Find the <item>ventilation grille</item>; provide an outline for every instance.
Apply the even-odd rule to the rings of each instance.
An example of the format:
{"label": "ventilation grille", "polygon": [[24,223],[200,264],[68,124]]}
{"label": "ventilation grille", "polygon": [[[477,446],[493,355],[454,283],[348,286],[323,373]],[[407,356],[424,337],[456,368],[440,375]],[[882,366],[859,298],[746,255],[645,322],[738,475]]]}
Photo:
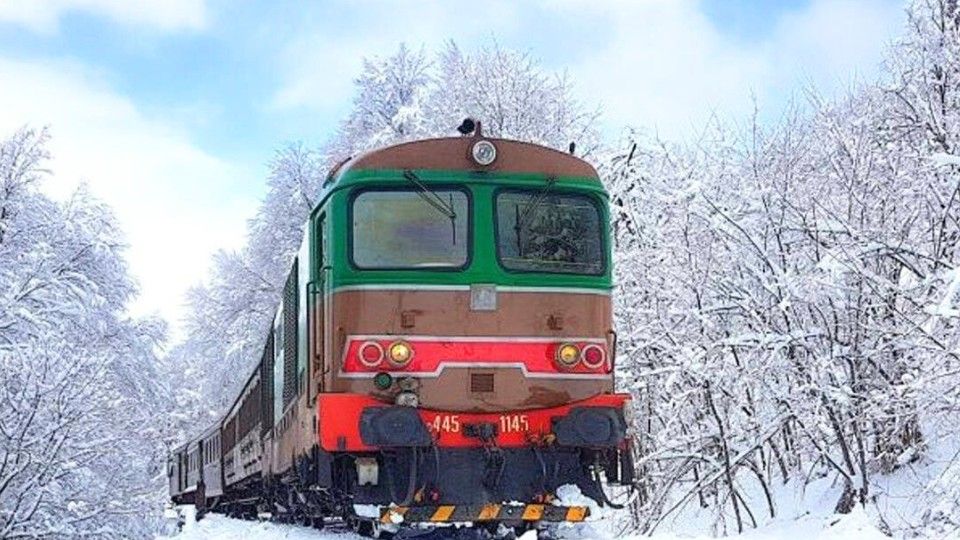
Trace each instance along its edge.
{"label": "ventilation grille", "polygon": [[298,392],[297,372],[298,364],[298,338],[297,334],[298,326],[298,292],[297,288],[298,278],[298,266],[296,260],[285,284],[282,312],[282,322],[283,326],[282,339],[280,344],[284,349],[283,405],[285,406],[292,402]]}
{"label": "ventilation grille", "polygon": [[470,383],[471,392],[480,393],[487,393],[494,392],[494,374],[471,374]]}
{"label": "ventilation grille", "polygon": [[236,429],[237,417],[233,416],[225,425],[223,429],[223,449],[225,450],[224,454],[225,454],[232,450],[236,444]]}
{"label": "ventilation grille", "polygon": [[262,435],[270,431],[274,423],[274,334],[272,326],[264,348],[260,367],[261,397],[260,403],[261,407]]}
{"label": "ventilation grille", "polygon": [[251,390],[243,397],[238,416],[238,439],[245,437],[260,420],[261,408],[261,388],[259,378]]}

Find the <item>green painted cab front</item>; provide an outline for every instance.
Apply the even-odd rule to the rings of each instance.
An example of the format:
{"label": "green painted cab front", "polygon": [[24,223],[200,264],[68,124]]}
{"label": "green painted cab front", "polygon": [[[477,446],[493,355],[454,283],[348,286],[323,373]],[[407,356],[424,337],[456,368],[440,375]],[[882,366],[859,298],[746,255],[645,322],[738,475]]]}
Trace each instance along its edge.
{"label": "green painted cab front", "polygon": [[[542,175],[425,170],[412,172],[423,187],[433,190],[460,189],[468,194],[470,203],[469,252],[466,263],[456,268],[406,269],[380,269],[358,268],[352,257],[352,205],[358,193],[368,190],[386,189],[418,191],[421,187],[404,177],[404,170],[349,170],[332,182],[326,183],[322,201],[311,217],[313,261],[318,262],[322,256],[323,276],[319,264],[312,264],[312,280],[325,282],[325,289],[330,292],[343,288],[382,285],[397,287],[421,285],[432,286],[467,286],[473,284],[492,284],[502,287],[549,287],[608,291],[611,287],[611,265],[609,229],[608,196],[597,179],[561,177],[550,182]],[[534,200],[545,193],[554,196],[573,194],[589,197],[598,208],[602,248],[598,256],[598,272],[589,274],[512,270],[505,268],[498,256],[495,198],[506,191],[529,193]],[[425,204],[425,211],[433,211]],[[316,234],[322,225],[322,234]]]}

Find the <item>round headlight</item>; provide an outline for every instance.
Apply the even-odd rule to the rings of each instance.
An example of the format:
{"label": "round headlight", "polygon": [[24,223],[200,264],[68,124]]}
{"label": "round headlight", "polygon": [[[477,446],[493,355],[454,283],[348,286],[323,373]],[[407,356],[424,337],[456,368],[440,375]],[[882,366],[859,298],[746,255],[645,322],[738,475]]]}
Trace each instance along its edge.
{"label": "round headlight", "polygon": [[398,406],[413,407],[419,407],[419,398],[416,393],[410,392],[402,392],[397,394],[395,402]]}
{"label": "round headlight", "polygon": [[594,369],[600,368],[605,361],[606,355],[602,347],[595,344],[591,344],[584,347],[582,354],[582,360],[584,365],[589,368]]}
{"label": "round headlight", "polygon": [[407,365],[413,357],[413,349],[406,341],[397,341],[390,345],[389,352],[389,358],[392,363],[400,367]]}
{"label": "round headlight", "polygon": [[385,354],[383,348],[379,343],[372,341],[365,341],[359,348],[357,353],[358,359],[365,367],[377,367],[382,361]]}
{"label": "round headlight", "polygon": [[475,143],[472,148],[472,156],[475,162],[483,166],[489,165],[495,161],[497,154],[497,150],[492,142],[486,140],[482,140]]}
{"label": "round headlight", "polygon": [[580,361],[580,350],[576,345],[570,344],[563,344],[556,350],[556,360],[561,366],[569,368],[574,366]]}

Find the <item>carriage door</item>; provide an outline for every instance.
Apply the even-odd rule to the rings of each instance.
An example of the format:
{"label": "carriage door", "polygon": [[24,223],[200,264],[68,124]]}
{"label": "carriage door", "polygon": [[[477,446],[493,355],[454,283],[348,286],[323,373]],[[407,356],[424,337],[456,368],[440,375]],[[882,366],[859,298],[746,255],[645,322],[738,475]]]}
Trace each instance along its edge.
{"label": "carriage door", "polygon": [[316,230],[316,248],[315,261],[317,261],[318,269],[317,275],[309,294],[308,304],[310,304],[313,324],[311,329],[312,341],[310,369],[311,373],[310,396],[311,402],[315,401],[317,393],[323,390],[325,373],[326,342],[324,329],[327,317],[327,301],[325,294],[329,279],[329,265],[327,254],[325,228],[326,215],[320,215]]}

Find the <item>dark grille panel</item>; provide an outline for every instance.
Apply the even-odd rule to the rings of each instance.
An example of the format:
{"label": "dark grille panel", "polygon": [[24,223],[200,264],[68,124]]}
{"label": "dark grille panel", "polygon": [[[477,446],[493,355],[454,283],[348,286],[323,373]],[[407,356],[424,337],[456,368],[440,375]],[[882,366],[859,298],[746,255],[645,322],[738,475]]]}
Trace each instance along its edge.
{"label": "dark grille panel", "polygon": [[487,393],[494,392],[494,374],[484,374],[474,373],[476,374],[471,374],[470,381],[471,392],[482,393]]}
{"label": "dark grille panel", "polygon": [[246,395],[239,411],[239,421],[238,438],[242,439],[246,435],[250,432],[259,419],[261,408],[260,398],[261,398],[260,382],[257,380],[253,387],[252,391]]}
{"label": "dark grille panel", "polygon": [[225,454],[233,449],[236,443],[236,416],[234,416],[226,423],[223,429],[223,436],[222,438],[224,455]]}
{"label": "dark grille panel", "polygon": [[283,402],[285,406],[293,400],[297,393],[297,384],[296,375],[298,349],[297,351],[298,338],[297,329],[298,307],[297,289],[298,275],[298,264],[295,262],[284,287],[283,308],[283,325],[284,369]]}
{"label": "dark grille panel", "polygon": [[274,334],[272,328],[266,342],[263,353],[260,370],[261,384],[261,398],[260,402],[261,408],[262,430],[262,434],[266,433],[273,427],[274,413],[274,401],[273,397],[274,383],[273,377],[274,361],[273,351],[274,345]]}

